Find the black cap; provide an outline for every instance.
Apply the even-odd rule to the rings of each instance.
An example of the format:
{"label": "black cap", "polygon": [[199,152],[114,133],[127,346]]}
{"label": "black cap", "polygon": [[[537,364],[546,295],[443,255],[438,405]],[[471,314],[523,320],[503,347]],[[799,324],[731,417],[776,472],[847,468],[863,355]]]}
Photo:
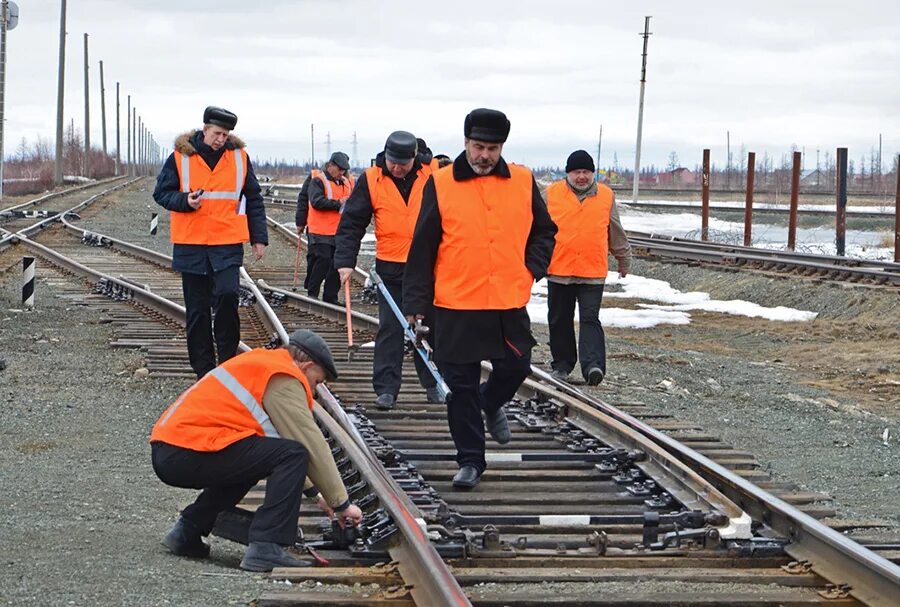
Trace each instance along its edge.
{"label": "black cap", "polygon": [[233,113],[223,108],[209,106],[204,110],[203,119],[203,123],[222,127],[230,131],[235,128],[237,121],[237,116]]}
{"label": "black cap", "polygon": [[417,141],[415,136],[411,133],[404,131],[395,131],[389,135],[385,143],[384,151],[386,160],[400,164],[405,164],[414,159],[417,154]]}
{"label": "black cap", "polygon": [[464,134],[466,138],[492,143],[504,143],[507,139],[510,129],[510,122],[504,113],[493,109],[479,108],[471,111],[466,117],[464,124]]}
{"label": "black cap", "polygon": [[580,169],[584,169],[593,172],[595,171],[595,167],[592,156],[586,150],[576,150],[569,155],[564,172],[569,172]]}
{"label": "black cap", "polygon": [[331,351],[324,339],[317,334],[309,330],[302,329],[294,332],[289,339],[289,344],[298,348],[309,356],[314,362],[322,367],[326,372],[328,381],[336,379],[338,375]]}
{"label": "black cap", "polygon": [[338,167],[343,170],[349,170],[350,167],[349,158],[345,153],[338,151],[332,154],[329,161],[334,164]]}

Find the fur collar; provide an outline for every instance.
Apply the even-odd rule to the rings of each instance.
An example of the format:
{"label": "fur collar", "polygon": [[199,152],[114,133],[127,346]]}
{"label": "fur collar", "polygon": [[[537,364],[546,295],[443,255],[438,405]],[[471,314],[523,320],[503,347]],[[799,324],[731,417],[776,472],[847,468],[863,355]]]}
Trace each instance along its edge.
{"label": "fur collar", "polygon": [[[192,142],[194,135],[199,131],[195,129],[186,132],[178,136],[175,140],[174,145],[174,149],[183,154],[188,156],[198,153]],[[225,146],[226,149],[240,149],[245,147],[245,142],[234,134],[229,134]]]}

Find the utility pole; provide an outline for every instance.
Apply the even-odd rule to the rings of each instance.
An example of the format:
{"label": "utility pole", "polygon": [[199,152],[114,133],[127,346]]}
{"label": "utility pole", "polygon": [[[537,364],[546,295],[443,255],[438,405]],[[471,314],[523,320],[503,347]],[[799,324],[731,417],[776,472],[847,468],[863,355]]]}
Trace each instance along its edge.
{"label": "utility pole", "polygon": [[352,159],[353,167],[359,167],[358,158],[358,143],[357,134],[355,130],[353,134],[352,147],[352,151],[353,157]]}
{"label": "utility pole", "polygon": [[726,149],[727,153],[726,164],[726,190],[730,189],[730,179],[732,160],[732,156],[730,148],[730,131],[726,131]]}
{"label": "utility pole", "polygon": [[136,131],[137,135],[136,160],[138,168],[138,174],[143,175],[143,127],[142,118],[138,115],[137,122],[137,127]]}
{"label": "utility pole", "polygon": [[131,97],[130,93],[127,97],[127,104],[126,127],[127,134],[126,138],[127,156],[127,173],[129,176],[133,176],[132,164],[131,141],[132,137],[131,130],[131,115],[132,111],[131,106]]}
{"label": "utility pole", "polygon": [[314,129],[314,124],[311,124],[311,167],[315,167],[315,150]]}
{"label": "utility pole", "polygon": [[329,130],[326,134],[326,155],[330,160],[331,154],[331,141],[330,132]]}
{"label": "utility pole", "polygon": [[597,179],[599,180],[600,176],[600,161],[602,142],[602,123],[600,126],[599,133],[597,153],[596,172]]}
{"label": "utility pole", "polygon": [[106,125],[105,102],[105,88],[104,81],[103,60],[99,61],[100,77],[101,104],[102,148],[105,157],[107,154],[107,136]]}
{"label": "utility pole", "polygon": [[137,176],[138,174],[137,140],[138,135],[137,126],[137,121],[136,106],[132,108],[132,135],[131,139],[133,167],[132,170],[132,176]]}
{"label": "utility pole", "polygon": [[85,106],[85,142],[84,147],[85,151],[84,162],[84,176],[90,178],[90,122],[89,99],[89,74],[88,51],[88,34],[84,32],[84,84]]}
{"label": "utility pole", "polygon": [[120,172],[121,157],[120,152],[120,83],[116,81],[116,156],[115,173],[117,177]]}
{"label": "utility pole", "polygon": [[642,138],[642,128],[644,101],[646,78],[646,71],[648,40],[650,35],[649,28],[650,16],[645,16],[645,27],[642,35],[643,39],[642,68],[640,86],[640,93],[637,135],[636,152],[633,189],[633,202],[638,203],[640,167],[640,158]]}
{"label": "utility pole", "polygon": [[6,43],[8,27],[8,18],[10,14],[10,8],[7,0],[2,0],[2,7],[0,7],[0,201],[3,197],[4,139],[5,113],[5,82],[6,60]]}
{"label": "utility pole", "polygon": [[881,177],[883,168],[882,165],[882,135],[883,134],[879,133],[878,161],[878,187],[884,194],[884,190]]}
{"label": "utility pole", "polygon": [[66,16],[66,0],[61,0],[61,10],[59,40],[58,81],[57,104],[56,139],[56,148],[54,181],[57,186],[62,185],[63,181],[63,132],[64,114],[63,110],[64,102],[65,64]]}

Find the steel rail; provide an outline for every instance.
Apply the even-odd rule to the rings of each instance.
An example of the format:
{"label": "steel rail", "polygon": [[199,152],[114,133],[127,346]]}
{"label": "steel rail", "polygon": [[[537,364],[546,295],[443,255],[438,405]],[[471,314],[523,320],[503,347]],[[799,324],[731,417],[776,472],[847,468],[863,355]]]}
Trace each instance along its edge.
{"label": "steel rail", "polygon": [[12,206],[0,209],[0,216],[12,211],[19,210],[31,206],[35,206],[48,200],[66,195],[94,187],[98,187],[102,185],[126,178],[126,176],[118,176],[61,190],[56,192],[52,192],[31,200]]}
{"label": "steel rail", "polygon": [[138,302],[172,320],[181,324],[185,323],[185,308],[179,304],[173,302],[134,284],[129,281],[99,272],[57,252],[52,249],[34,241],[20,233],[15,236],[18,242],[60,267],[82,277],[95,280],[97,282],[104,279],[119,286],[125,292]]}
{"label": "steel rail", "polygon": [[[427,537],[427,527],[422,513],[389,475],[348,417],[337,399],[323,384],[316,391],[323,408],[314,408],[315,417],[330,431],[342,434],[344,439],[339,441],[351,459],[370,484],[383,506],[390,514],[406,541],[389,549],[392,558],[401,562],[398,566],[405,581],[412,586],[410,593],[418,604],[439,607],[472,606],[465,594]],[[136,299],[159,311],[161,306],[165,306],[167,316],[183,325],[185,321],[185,308],[124,280],[102,274],[56,253],[50,249],[26,238],[27,244],[40,249],[64,267],[72,271],[112,281],[134,293]],[[276,314],[244,268],[241,268],[242,283],[253,291],[263,321],[284,344],[288,343],[288,335]],[[65,228],[97,236],[125,251],[144,258],[153,263],[171,262],[171,257],[110,237],[76,227],[65,220]],[[240,351],[247,351],[251,348],[242,341],[239,346]],[[360,320],[378,321],[356,312]]]}
{"label": "steel rail", "polygon": [[[722,512],[729,516],[729,524],[723,536],[748,531],[750,522],[745,516],[761,522],[778,534],[791,540],[785,552],[798,560],[810,562],[813,571],[835,584],[849,584],[851,596],[873,606],[893,605],[900,594],[900,567],[827,527],[813,518],[694,450],[619,409],[551,377],[549,373],[532,365],[532,376],[524,385],[530,390],[561,401],[575,411],[574,420],[581,428],[592,433],[602,423],[627,440],[632,440],[634,448],[644,448],[657,457],[662,450],[679,462],[678,466],[667,466],[654,462],[686,485],[681,488],[666,488],[682,498],[699,476],[712,490],[706,497]],[[328,304],[259,282],[261,287],[303,305],[305,309],[325,308]],[[374,328],[378,320],[360,313],[356,318]],[[659,482],[664,476],[649,474]],[[691,489],[699,497],[703,492]],[[334,319],[340,321],[341,315],[334,315]],[[486,370],[491,367],[485,362],[483,366]]]}
{"label": "steel rail", "polygon": [[[623,201],[617,203],[625,205],[633,209],[678,210],[701,211],[701,206],[697,205],[662,202],[656,203]],[[860,211],[858,206],[847,212],[847,217],[866,219],[888,219],[892,218],[892,213],[875,211]],[[778,207],[764,206],[772,203],[762,203],[753,207],[753,214],[786,215],[791,212],[789,206]],[[824,216],[833,217],[835,213],[834,209],[808,209],[798,208],[798,214],[802,216]],[[743,213],[745,207],[725,206],[710,201],[709,212],[724,212]],[[832,200],[835,194],[831,194]],[[739,194],[744,195],[744,191]]]}
{"label": "steel rail", "polygon": [[[715,462],[622,411],[563,382],[555,380],[542,370],[532,367],[533,379],[526,380],[526,387],[535,391],[552,387],[550,394],[558,398],[560,393],[564,393],[589,406],[578,406],[579,416],[594,409],[656,443],[664,450],[699,473],[719,491],[773,531],[791,540],[785,551],[796,559],[809,562],[812,570],[829,581],[848,585],[851,596],[870,605],[893,605],[900,594],[900,567],[864,548]],[[325,308],[328,304],[287,291],[269,286],[259,280],[261,287],[312,307]],[[411,514],[409,531],[415,537],[423,531]],[[362,321],[377,323],[375,319],[367,315],[353,313]],[[110,277],[132,291],[134,286]],[[47,248],[29,241],[32,247]],[[399,525],[406,519],[399,518],[394,521]],[[340,406],[335,400],[333,406]]]}
{"label": "steel rail", "polygon": [[[582,429],[612,445],[621,448],[639,449],[647,455],[647,461],[634,464],[647,469],[647,474],[689,508],[707,508],[722,514],[725,521],[716,521],[722,539],[746,539],[750,537],[750,517],[732,501],[684,464],[662,449],[656,444],[603,412],[579,402],[570,394],[566,394],[537,382],[530,382],[527,387],[536,394],[566,402],[574,420],[581,423]],[[260,280],[260,286],[289,300],[302,303],[302,307],[312,311],[323,308],[320,301],[288,291],[271,286]],[[354,313],[356,320],[374,330],[378,325],[378,320],[368,315]],[[331,316],[335,321],[344,321],[342,309],[340,315]],[[482,363],[483,370],[486,374],[491,368],[490,363]],[[543,372],[532,366],[532,375]]]}
{"label": "steel rail", "polygon": [[[635,239],[631,241],[633,248],[647,248],[652,254],[713,263],[729,267],[739,267],[743,264],[755,263],[768,264],[778,264],[784,266],[791,266],[797,269],[810,269],[818,272],[842,274],[861,277],[888,284],[892,286],[900,286],[900,273],[883,269],[874,269],[855,267],[838,266],[833,264],[793,260],[789,258],[740,253],[729,253],[718,251],[711,251],[700,248],[682,244],[678,245],[661,244]],[[822,276],[827,279],[831,277]]]}
{"label": "steel rail", "polygon": [[701,241],[680,237],[628,230],[627,234],[630,242],[635,240],[642,241],[674,243],[684,244],[693,248],[731,253],[745,253],[759,256],[793,260],[806,260],[816,262],[828,262],[838,266],[880,268],[895,272],[900,272],[900,263],[885,261],[829,255],[820,255],[795,251],[779,250],[756,247],[748,247],[708,241]]}
{"label": "steel rail", "polygon": [[762,522],[776,532],[793,541],[785,549],[788,554],[801,561],[809,561],[814,572],[835,584],[848,584],[853,597],[869,605],[881,607],[895,606],[900,595],[900,567],[853,541],[696,451],[613,406],[591,396],[566,383],[552,378],[548,372],[532,367],[532,372],[541,381],[584,402],[656,442],[663,448],[698,472],[720,491],[751,514],[752,518]]}

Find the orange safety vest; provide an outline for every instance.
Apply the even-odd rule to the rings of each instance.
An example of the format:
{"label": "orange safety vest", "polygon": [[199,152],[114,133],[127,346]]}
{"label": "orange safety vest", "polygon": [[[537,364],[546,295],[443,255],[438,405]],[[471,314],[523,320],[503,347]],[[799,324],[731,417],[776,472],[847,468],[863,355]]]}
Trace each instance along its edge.
{"label": "orange safety vest", "polygon": [[279,438],[278,433],[264,409],[263,397],[270,378],[279,373],[295,377],[304,386],[310,410],[313,406],[313,395],[308,380],[296,365],[287,349],[255,349],[232,358],[211,371],[180,395],[176,401],[168,407],[153,427],[150,442],[160,441],[175,446],[203,452],[216,452],[240,440],[253,435]]}
{"label": "orange safety vest", "polygon": [[246,200],[241,194],[246,179],[248,162],[246,150],[240,148],[224,151],[214,169],[210,168],[198,153],[187,155],[175,150],[174,157],[182,192],[192,192],[202,188],[205,192],[201,197],[202,204],[199,209],[187,212],[172,211],[170,221],[170,242],[180,244],[217,245],[245,243],[250,239],[246,210]]}
{"label": "orange safety vest", "polygon": [[[310,233],[319,235],[332,236],[336,233],[342,211],[334,210],[320,210],[315,208],[310,201],[307,227]],[[348,174],[344,177],[342,185],[331,181],[323,171],[314,169],[311,173],[312,178],[321,180],[323,184],[326,198],[334,200],[339,200],[350,195],[354,184],[352,179]]]}
{"label": "orange safety vest", "polygon": [[408,201],[404,200],[392,178],[384,173],[380,167],[371,167],[365,170],[370,197],[375,218],[376,258],[385,261],[401,263],[406,262],[421,204],[424,187],[430,175],[427,165],[422,165],[417,174],[410,193]]}
{"label": "orange safety vest", "polygon": [[558,276],[569,276],[587,278],[606,278],[608,271],[608,242],[610,215],[613,202],[613,190],[602,184],[597,184],[597,194],[586,198],[581,203],[564,179],[550,185],[546,190],[548,212],[557,226],[556,243],[548,270],[548,274]]}
{"label": "orange safety vest", "polygon": [[525,264],[525,251],[533,220],[532,209],[533,176],[527,168],[510,164],[511,179],[491,175],[460,181],[454,179],[452,169],[436,171],[433,176],[443,232],[434,269],[435,283],[434,305],[458,310],[511,309],[524,307],[529,301],[533,277]]}

